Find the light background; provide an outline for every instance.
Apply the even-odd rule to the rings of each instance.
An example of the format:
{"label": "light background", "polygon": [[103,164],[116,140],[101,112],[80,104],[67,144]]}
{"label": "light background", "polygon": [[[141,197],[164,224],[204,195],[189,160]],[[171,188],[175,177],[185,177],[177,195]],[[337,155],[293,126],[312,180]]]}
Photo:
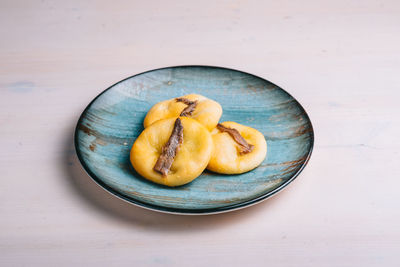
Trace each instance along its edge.
{"label": "light background", "polygon": [[[400,140],[400,1],[394,1],[75,1],[3,1],[0,7],[0,266],[302,266],[399,266],[400,232]],[[290,92],[307,110],[313,123],[316,137],[314,151],[309,164],[301,175],[281,193],[258,205],[239,211],[219,215],[194,217],[159,214],[130,205],[108,194],[92,182],[79,165],[72,146],[73,129],[82,110],[101,91],[125,77],[154,68],[184,64],[216,65],[242,70],[268,79]]]}

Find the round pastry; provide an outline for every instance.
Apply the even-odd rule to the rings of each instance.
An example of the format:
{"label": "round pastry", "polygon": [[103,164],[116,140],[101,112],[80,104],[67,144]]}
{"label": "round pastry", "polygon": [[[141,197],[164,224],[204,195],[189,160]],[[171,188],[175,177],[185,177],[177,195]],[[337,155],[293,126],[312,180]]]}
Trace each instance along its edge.
{"label": "round pastry", "polygon": [[211,156],[213,144],[210,132],[201,124],[193,119],[185,117],[176,117],[158,121],[146,128],[139,136],[133,144],[130,155],[130,159],[133,166],[138,173],[147,179],[159,184],[170,186],[179,186],[190,182],[200,175],[207,165]]}
{"label": "round pastry", "polygon": [[179,116],[183,116],[192,118],[196,120],[205,126],[210,131],[215,128],[222,114],[222,108],[220,104],[212,100],[200,95],[196,94],[184,95],[186,96],[171,99],[160,102],[154,105],[148,112],[144,120],[144,127],[146,128],[155,122],[162,119],[171,118],[175,118]]}
{"label": "round pastry", "polygon": [[214,145],[214,149],[209,163],[207,169],[217,173],[228,174],[240,174],[251,170],[257,167],[265,159],[267,152],[267,144],[263,134],[253,128],[249,127],[233,122],[224,122],[218,125],[211,133]]}

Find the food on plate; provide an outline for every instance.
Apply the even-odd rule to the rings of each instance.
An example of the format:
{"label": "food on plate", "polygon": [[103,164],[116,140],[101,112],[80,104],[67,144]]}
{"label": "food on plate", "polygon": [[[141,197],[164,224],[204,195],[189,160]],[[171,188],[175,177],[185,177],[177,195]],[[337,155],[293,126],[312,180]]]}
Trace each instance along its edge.
{"label": "food on plate", "polygon": [[259,166],[266,156],[267,152],[267,144],[263,134],[253,128],[229,121],[219,124],[218,122],[222,114],[222,108],[219,103],[198,94],[192,94],[163,101],[156,104],[149,110],[144,120],[145,128],[133,144],[130,155],[131,162],[136,171],[145,178],[156,183],[172,187],[183,185],[192,181],[200,175],[206,167],[209,171],[225,174],[240,174],[251,170]]}
{"label": "food on plate", "polygon": [[210,133],[206,127],[194,119],[187,117],[174,117],[157,121],[145,128],[133,144],[130,155],[130,159],[133,166],[138,173],[147,179],[156,183],[168,186],[179,186],[190,182],[200,175],[206,167],[209,162],[213,148],[213,142]]}
{"label": "food on plate", "polygon": [[215,128],[222,114],[222,109],[221,105],[217,102],[213,100],[207,98],[201,95],[195,94],[192,94],[163,101],[156,104],[149,110],[144,120],[144,127],[146,128],[158,121],[162,119],[173,118],[177,118],[178,116],[189,117],[197,121],[205,126],[210,131]]}
{"label": "food on plate", "polygon": [[263,134],[256,129],[233,122],[229,121],[217,125],[217,126],[211,133],[214,145],[214,149],[208,165],[207,169],[217,173],[228,174],[240,174],[251,170],[259,166],[266,156],[267,152],[267,144]]}

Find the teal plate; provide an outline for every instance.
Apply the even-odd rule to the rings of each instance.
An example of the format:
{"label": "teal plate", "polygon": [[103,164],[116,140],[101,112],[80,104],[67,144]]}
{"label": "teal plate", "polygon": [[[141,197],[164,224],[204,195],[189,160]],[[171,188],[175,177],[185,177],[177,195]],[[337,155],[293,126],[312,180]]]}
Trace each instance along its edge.
{"label": "teal plate", "polygon": [[[75,135],[75,148],[80,161],[87,172],[98,184],[111,193],[131,203],[154,210],[171,213],[186,214],[206,214],[223,212],[241,208],[260,202],[288,185],[302,170],[310,158],[314,137],[312,125],[308,116],[300,104],[288,93],[276,85],[262,78],[243,72],[225,68],[205,66],[179,66],[153,70],[132,76],[115,84],[96,97],[83,112],[77,124]],[[264,134],[268,145],[267,157],[258,168],[240,175],[222,175],[206,171],[191,183],[175,188],[170,188],[149,182],[136,173],[129,161],[130,148],[143,129],[143,120],[148,110],[157,102],[191,93],[200,94],[219,102],[223,108],[223,114],[220,121],[234,121],[257,129]]]}

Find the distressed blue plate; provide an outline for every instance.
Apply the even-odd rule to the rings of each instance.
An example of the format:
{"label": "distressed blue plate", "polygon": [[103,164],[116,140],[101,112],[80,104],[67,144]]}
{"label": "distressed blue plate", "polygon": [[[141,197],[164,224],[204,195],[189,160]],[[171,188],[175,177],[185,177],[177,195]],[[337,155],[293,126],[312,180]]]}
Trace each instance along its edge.
{"label": "distressed blue plate", "polygon": [[[98,184],[111,193],[134,204],[158,211],[183,214],[208,214],[228,211],[245,207],[261,201],[279,191],[292,181],[303,169],[310,157],[313,146],[313,130],[310,120],[302,106],[287,92],[267,80],[243,72],[225,68],[204,66],[179,66],[148,71],[128,78],[119,82],[107,89],[94,99],[83,112],[78,122],[75,133],[75,144],[77,155],[85,170]],[[157,102],[191,93],[198,93],[219,102],[223,108],[222,121],[234,121],[257,129],[264,134],[268,145],[267,157],[259,167],[247,173],[239,175],[220,175],[206,171],[191,183],[177,188],[170,188],[149,182],[136,173],[129,161],[130,148],[143,129],[143,120],[148,110]]]}

